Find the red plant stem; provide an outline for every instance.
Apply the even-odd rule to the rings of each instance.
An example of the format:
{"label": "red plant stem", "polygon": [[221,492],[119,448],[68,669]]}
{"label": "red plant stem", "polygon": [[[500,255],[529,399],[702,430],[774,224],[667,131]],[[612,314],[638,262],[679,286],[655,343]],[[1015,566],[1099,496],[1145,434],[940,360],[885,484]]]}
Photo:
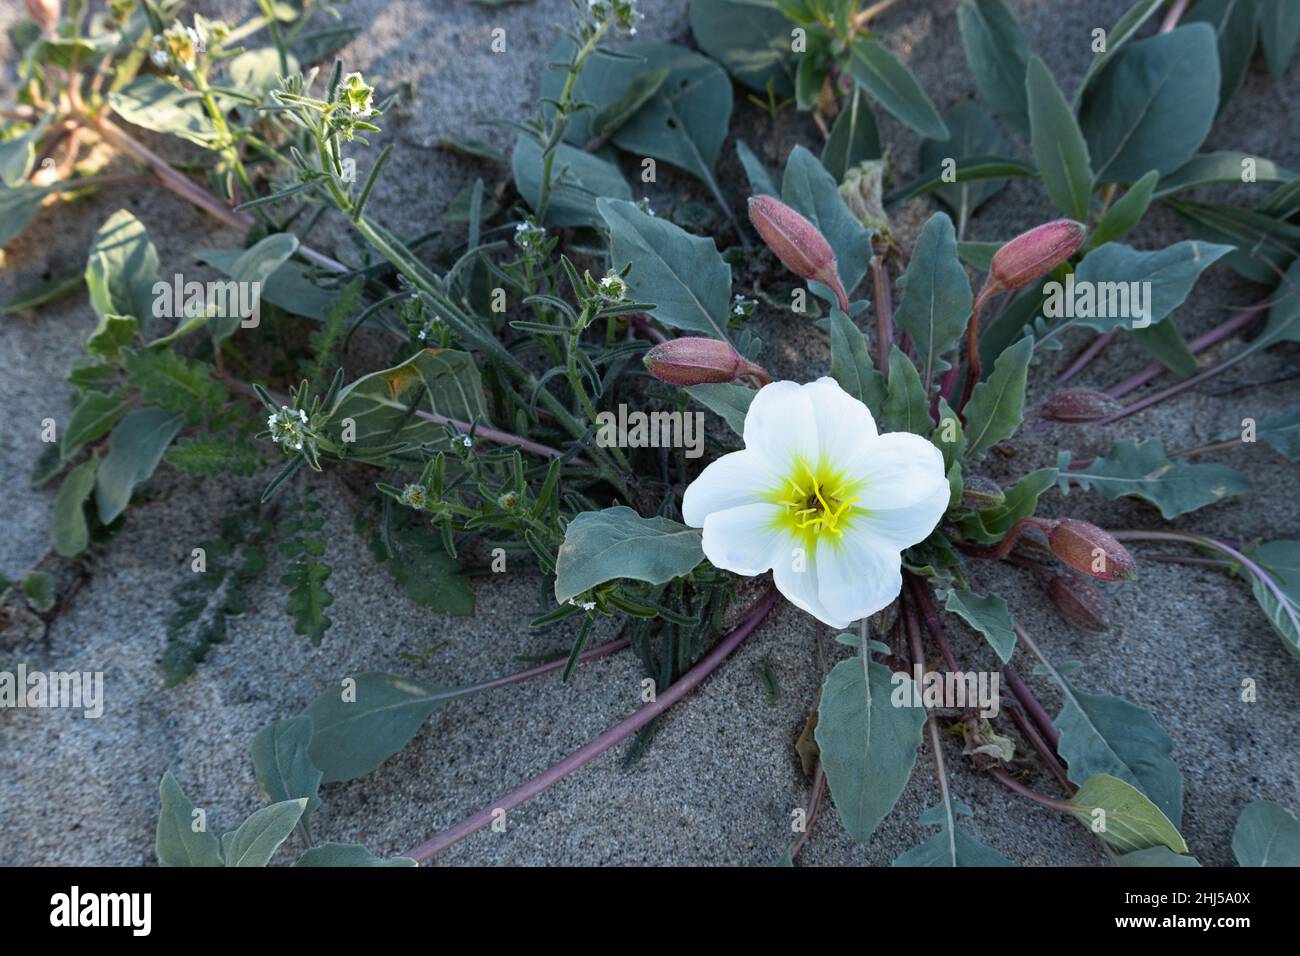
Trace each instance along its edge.
{"label": "red plant stem", "polygon": [[1064,384],[1079,373],[1105,349],[1114,340],[1119,330],[1113,329],[1096,337],[1092,342],[1066,370],[1061,373],[1057,380],[1058,385]]}
{"label": "red plant stem", "polygon": [[1178,26],[1180,20],[1189,4],[1189,0],[1174,0],[1170,8],[1160,26],[1158,33],[1166,33],[1170,32]]}
{"label": "red plant stem", "polygon": [[1008,686],[1021,704],[1027,716],[1031,718],[1053,750],[1057,748],[1059,741],[1059,733],[1054,726],[1050,717],[1042,705],[1025,683],[1014,666],[1008,663],[1004,665],[1002,672]]}
{"label": "red plant stem", "polygon": [[1018,521],[1010,528],[1002,540],[995,545],[985,546],[969,544],[959,544],[960,550],[975,557],[996,560],[1005,559],[1023,532],[1030,527],[1037,527],[1045,532],[1051,530],[1058,522],[1029,516]]}
{"label": "red plant stem", "polygon": [[703,658],[684,675],[650,703],[516,789],[496,800],[478,812],[430,838],[402,855],[426,863],[440,852],[490,824],[498,810],[507,812],[532,798],[630,736],[671,707],[705,681],[720,664],[748,639],[776,603],[777,591],[770,584],[767,591],[736,628],[727,635]]}
{"label": "red plant stem", "polygon": [[1072,794],[1077,789],[1070,781],[1059,759],[1046,742],[1035,724],[1021,707],[1012,707],[1007,710],[1022,733],[1029,741],[1044,763],[1067,792]]}
{"label": "red plant stem", "polygon": [[1215,376],[1233,366],[1246,357],[1245,354],[1238,353],[1221,363],[1146,397],[1103,419],[1098,420],[1094,425],[1099,426],[1108,425],[1144,410],[1169,398],[1174,397]]}
{"label": "red plant stem", "polygon": [[819,760],[815,776],[810,802],[810,806],[803,831],[791,850],[791,861],[795,860],[809,839],[819,813],[826,787],[826,779],[823,767]]}
{"label": "red plant stem", "polygon": [[992,767],[987,772],[1010,790],[1044,807],[1068,813],[1074,812],[1076,808],[1067,802],[1054,800],[1040,794],[1016,780],[999,767]]}
{"label": "red plant stem", "polygon": [[630,322],[634,329],[642,336],[649,339],[657,344],[661,344],[668,341],[668,337],[652,325],[643,314],[638,314],[631,315]]}
{"label": "red plant stem", "polygon": [[972,312],[967,325],[967,364],[965,380],[961,397],[955,410],[960,414],[963,410],[981,376],[981,359],[979,351],[979,321],[985,298],[982,290],[974,302]]}
{"label": "red plant stem", "polygon": [[[870,262],[875,298],[875,311],[878,359],[878,367],[883,378],[887,383],[889,360],[893,336],[893,324],[892,297],[888,267],[878,255],[873,255]],[[925,383],[927,391],[930,383]]]}
{"label": "red plant stem", "polygon": [[[493,679],[476,684],[430,695],[428,700],[442,700],[455,699],[517,683],[563,668],[569,663],[567,655],[556,659],[513,674]],[[579,655],[578,661],[583,663],[609,656],[622,650],[630,645],[630,638],[621,638],[600,644],[586,650]]]}
{"label": "red plant stem", "polygon": [[[1225,339],[1245,326],[1258,315],[1268,309],[1270,303],[1265,302],[1253,305],[1241,311],[1237,315],[1193,340],[1189,345],[1189,350],[1194,353],[1198,353]],[[1129,378],[1107,390],[1106,394],[1118,399],[1169,370],[1162,363],[1154,362]]]}

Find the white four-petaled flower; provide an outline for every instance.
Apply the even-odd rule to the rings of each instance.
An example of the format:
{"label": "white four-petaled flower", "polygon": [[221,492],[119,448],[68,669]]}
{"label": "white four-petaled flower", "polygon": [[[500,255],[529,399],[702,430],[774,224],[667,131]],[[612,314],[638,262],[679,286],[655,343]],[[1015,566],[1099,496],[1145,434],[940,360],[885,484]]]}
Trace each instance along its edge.
{"label": "white four-petaled flower", "polygon": [[750,577],[772,569],[776,586],[789,601],[830,626],[840,629],[889,605],[901,591],[901,551],[928,538],[946,510],[950,494],[941,452],[925,438],[907,433],[878,434],[871,412],[828,377],[806,385],[783,380],[764,386],[753,399],[744,422],[744,450],[725,455],[709,465],[686,490],[682,507],[686,524],[703,529],[702,544],[706,557],[717,567]]}

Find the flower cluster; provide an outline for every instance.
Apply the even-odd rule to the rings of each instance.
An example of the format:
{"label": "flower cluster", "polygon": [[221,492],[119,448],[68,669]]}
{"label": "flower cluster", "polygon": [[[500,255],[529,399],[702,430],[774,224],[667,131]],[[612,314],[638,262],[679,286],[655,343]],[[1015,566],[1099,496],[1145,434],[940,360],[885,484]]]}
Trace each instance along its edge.
{"label": "flower cluster", "polygon": [[309,419],[306,411],[282,405],[279,410],[269,415],[267,419],[267,425],[272,442],[285,446],[286,451],[296,452],[302,451],[309,438]]}
{"label": "flower cluster", "polygon": [[178,21],[162,33],[153,37],[150,54],[150,61],[159,69],[171,66],[191,71],[197,66],[198,56],[206,50],[205,38],[196,27],[186,27]]}
{"label": "flower cluster", "polygon": [[644,17],[637,9],[635,0],[588,0],[588,13],[597,24],[606,24],[621,32],[631,35],[636,35],[636,25]]}

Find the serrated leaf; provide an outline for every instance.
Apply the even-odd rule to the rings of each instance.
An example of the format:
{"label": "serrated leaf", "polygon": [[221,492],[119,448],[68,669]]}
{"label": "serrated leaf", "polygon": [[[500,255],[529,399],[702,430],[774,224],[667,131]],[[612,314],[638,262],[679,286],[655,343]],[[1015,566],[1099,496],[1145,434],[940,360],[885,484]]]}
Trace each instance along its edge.
{"label": "serrated leaf", "polygon": [[1153,168],[1163,175],[1174,171],[1190,159],[1208,135],[1217,108],[1220,76],[1213,29],[1199,22],[1122,46],[1083,95],[1078,123],[1088,144],[1097,183],[1134,182]]}
{"label": "serrated leaf", "polygon": [[834,804],[850,836],[859,843],[867,840],[894,806],[907,783],[917,756],[926,715],[922,707],[895,707],[891,701],[895,681],[912,682],[906,675],[896,675],[863,655],[838,663],[830,672],[822,688],[815,736]]}
{"label": "serrated leaf", "polygon": [[307,800],[302,815],[306,819],[321,804],[318,794],[322,773],[311,760],[309,752],[314,730],[311,718],[305,715],[275,721],[265,727],[254,736],[251,746],[251,753],[257,779],[263,796],[273,803],[303,799]]}
{"label": "serrated leaf", "polygon": [[1087,778],[1068,802],[1073,805],[1072,815],[1109,844],[1126,853],[1162,846],[1180,854],[1186,852],[1187,846],[1177,828],[1156,804],[1130,783],[1104,773],[1099,773]]}
{"label": "serrated leaf", "polygon": [[730,316],[731,270],[718,251],[712,239],[692,235],[674,224],[642,212],[634,203],[616,199],[601,198],[596,205],[610,232],[610,255],[615,270],[631,262],[634,267],[626,279],[632,299],[655,305],[654,318],[667,325],[727,340],[726,327]]}
{"label": "serrated leaf", "polygon": [[[782,183],[782,200],[812,222],[827,240],[836,256],[838,272],[849,298],[865,275],[872,253],[871,234],[849,210],[838,190],[838,184],[813,154],[797,144],[788,156]],[[835,301],[833,294],[820,283],[808,282],[810,289],[828,301]]]}
{"label": "serrated leaf", "polygon": [[156,831],[155,852],[162,866],[193,867],[219,867],[223,865],[220,845],[215,835],[205,828],[196,832],[194,828],[197,822],[194,813],[194,806],[182,790],[169,770],[164,775],[160,784],[161,809]]}
{"label": "serrated leaf", "polygon": [[926,396],[935,378],[950,366],[943,356],[959,342],[971,315],[972,295],[969,280],[958,259],[955,232],[949,219],[944,213],[935,213],[926,223],[914,246],[911,260],[900,281],[902,293],[895,316],[899,329],[911,335]]}
{"label": "serrated leaf", "polygon": [[1085,469],[1078,471],[1063,470],[1060,474],[1061,481],[1074,480],[1083,491],[1095,490],[1112,500],[1122,496],[1135,497],[1155,504],[1166,519],[1191,512],[1229,497],[1245,493],[1252,489],[1249,480],[1242,474],[1226,466],[1207,463],[1195,464],[1182,459],[1169,459],[1165,454],[1162,440],[1152,438],[1139,443],[1132,439],[1123,439],[1115,443],[1106,456],[1096,459]]}
{"label": "serrated leaf", "polygon": [[185,358],[165,349],[128,350],[123,351],[122,361],[131,385],[137,389],[145,402],[167,411],[182,414],[188,424],[193,425],[220,410],[229,397],[224,386],[212,377],[213,368],[205,363]]}
{"label": "serrated leaf", "polygon": [[700,531],[662,517],[643,518],[630,508],[618,506],[577,515],[566,528],[564,541],[557,554],[555,592],[556,603],[562,604],[602,583],[619,578],[629,578],[660,585],[689,573],[704,559]]}
{"label": "serrated leaf", "polygon": [[282,801],[255,811],[233,832],[224,834],[222,838],[222,851],[226,867],[263,867],[267,865],[277,849],[292,833],[309,802],[304,798]]}
{"label": "serrated leaf", "polygon": [[955,588],[947,592],[944,602],[944,609],[962,618],[968,624],[984,636],[1004,664],[1010,660],[1016,644],[1016,635],[1008,606],[1005,600],[995,595],[981,595],[969,590]]}
{"label": "serrated leaf", "polygon": [[[1102,774],[1117,778],[1141,790],[1176,825],[1181,818],[1183,802],[1183,780],[1179,767],[1168,757],[1174,743],[1150,712],[1122,698],[1104,694],[1090,694],[1079,691],[1067,683],[1064,688],[1066,696],[1061,710],[1053,722],[1060,734],[1058,751],[1067,764],[1069,779],[1082,787],[1093,775]],[[1186,848],[1171,847],[1181,853]]]}
{"label": "serrated leaf", "polygon": [[222,436],[195,436],[175,442],[164,454],[164,461],[188,474],[195,476],[215,476],[225,474],[232,474],[245,477],[252,475],[258,467],[259,460],[254,450],[245,442]]}
{"label": "serrated leaf", "polygon": [[379,858],[362,845],[358,844],[324,843],[311,848],[304,852],[294,866],[301,867],[414,867],[418,865],[416,861],[407,857]]}
{"label": "serrated leaf", "polygon": [[1232,838],[1232,849],[1239,865],[1250,867],[1300,867],[1300,822],[1287,808],[1273,801],[1257,800],[1247,805],[1240,814]]}
{"label": "serrated leaf", "polygon": [[848,71],[856,83],[885,109],[901,122],[923,136],[934,139],[948,139],[949,132],[942,119],[910,69],[878,40],[859,37],[852,42]]}
{"label": "serrated leaf", "polygon": [[1029,58],[1025,78],[1031,133],[1032,152],[1046,191],[1056,206],[1066,215],[1080,222],[1087,222],[1094,177],[1089,149],[1070,105],[1065,99],[1050,72],[1040,57],[1034,55]]}
{"label": "serrated leaf", "polygon": [[1014,435],[1022,422],[1028,369],[1033,352],[1033,339],[1026,337],[1010,346],[999,356],[989,377],[975,386],[966,410],[966,455],[977,458],[993,445]]}
{"label": "serrated leaf", "polygon": [[891,349],[886,396],[882,408],[886,430],[909,432],[927,437],[935,425],[929,414],[929,400],[917,370],[905,353],[895,345]]}
{"label": "serrated leaf", "polygon": [[865,404],[876,419],[882,418],[885,399],[885,384],[882,374],[875,369],[869,351],[867,338],[857,327],[851,318],[838,309],[832,309],[829,320],[831,363],[831,375],[847,393]]}
{"label": "serrated leaf", "polygon": [[323,772],[322,783],[333,783],[352,779],[369,773],[402,748],[413,738],[429,715],[445,701],[431,697],[439,690],[398,675],[372,672],[346,678],[341,687],[329,690],[318,696],[305,712],[313,720],[314,734],[309,753],[313,763]]}

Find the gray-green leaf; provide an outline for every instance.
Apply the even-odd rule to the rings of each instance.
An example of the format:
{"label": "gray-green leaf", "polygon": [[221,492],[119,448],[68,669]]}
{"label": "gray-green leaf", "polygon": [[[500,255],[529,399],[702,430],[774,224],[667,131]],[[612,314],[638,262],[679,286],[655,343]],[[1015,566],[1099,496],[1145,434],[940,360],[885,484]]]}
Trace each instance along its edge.
{"label": "gray-green leaf", "polygon": [[1054,204],[1066,215],[1080,222],[1087,221],[1091,194],[1094,180],[1089,149],[1072,110],[1041,57],[1030,56],[1025,79],[1031,130],[1031,142],[1034,159],[1047,191]]}
{"label": "gray-green leaf", "polygon": [[909,68],[878,40],[859,38],[853,41],[848,69],[855,82],[901,122],[927,138],[948,139],[949,131],[929,98]]}
{"label": "gray-green leaf", "polygon": [[[160,863],[164,866],[189,867],[219,867],[223,865],[220,846],[216,836],[206,828],[206,822],[199,824],[200,817],[196,818],[194,806],[169,770],[164,775],[160,784],[161,809],[156,831],[155,850]],[[202,828],[195,830],[196,823]]]}
{"label": "gray-green leaf", "polygon": [[1178,854],[1186,853],[1187,846],[1176,826],[1161,809],[1139,790],[1126,781],[1104,773],[1097,773],[1086,780],[1068,802],[1074,807],[1071,814],[1110,845],[1126,853],[1162,846]]}
{"label": "gray-green leaf", "polygon": [[415,860],[406,857],[380,858],[371,853],[365,846],[358,844],[325,843],[313,847],[304,852],[294,865],[298,867],[414,867],[418,865]]}
{"label": "gray-green leaf", "polygon": [[1233,853],[1241,867],[1300,867],[1300,821],[1285,807],[1272,801],[1258,800],[1247,805],[1239,816],[1232,840]]}
{"label": "gray-green leaf", "polygon": [[1018,21],[1003,0],[962,0],[956,13],[967,60],[980,95],[1003,120],[1024,139],[1031,136],[1025,78],[1030,51],[1028,42]]}
{"label": "gray-green leaf", "polygon": [[275,852],[293,831],[304,812],[308,801],[304,798],[279,802],[255,811],[234,831],[222,836],[222,851],[226,867],[263,867],[267,865]]}
{"label": "gray-green leaf", "polygon": [[577,515],[566,528],[565,539],[558,552],[556,566],[555,597],[560,605],[604,582],[619,578],[630,578],[654,584],[662,584],[689,573],[704,559],[700,531],[663,517],[644,518],[625,505]]}
{"label": "gray-green leaf", "polygon": [[986,638],[1004,664],[1010,660],[1016,644],[1016,636],[1008,606],[1005,600],[996,595],[981,595],[969,590],[955,588],[947,592],[944,603],[944,609],[960,617]]}
{"label": "gray-green leaf", "polygon": [[252,757],[257,779],[263,795],[273,803],[304,798],[308,801],[302,816],[308,817],[320,804],[318,793],[322,772],[312,763],[309,752],[314,730],[311,718],[306,715],[275,721],[265,727],[254,736],[251,746]]}
{"label": "gray-green leaf", "polygon": [[96,504],[100,521],[105,524],[111,523],[127,508],[133,489],[152,475],[166,449],[183,425],[184,416],[155,408],[143,408],[129,412],[111,432],[109,452],[97,472],[95,490]]}
{"label": "gray-green leaf", "polygon": [[911,260],[900,281],[902,294],[895,316],[899,329],[911,335],[926,395],[936,377],[950,366],[942,356],[957,344],[965,329],[972,309],[972,292],[966,272],[958,260],[955,232],[950,219],[943,213],[935,213],[927,222],[914,246]]}
{"label": "gray-green leaf", "polygon": [[1166,519],[1190,512],[1232,496],[1247,493],[1252,487],[1246,476],[1226,466],[1210,463],[1192,463],[1183,459],[1169,459],[1165,454],[1162,440],[1153,438],[1139,443],[1132,439],[1123,439],[1115,443],[1106,456],[1096,459],[1083,471],[1061,470],[1062,491],[1068,491],[1068,481],[1073,480],[1085,491],[1096,490],[1112,500],[1122,496],[1136,497],[1156,505]]}
{"label": "gray-green leaf", "polygon": [[1022,420],[1028,369],[1033,350],[1033,338],[1025,337],[1006,349],[996,360],[993,371],[986,380],[976,385],[967,408],[966,455],[978,458],[991,446],[1014,435]]}

